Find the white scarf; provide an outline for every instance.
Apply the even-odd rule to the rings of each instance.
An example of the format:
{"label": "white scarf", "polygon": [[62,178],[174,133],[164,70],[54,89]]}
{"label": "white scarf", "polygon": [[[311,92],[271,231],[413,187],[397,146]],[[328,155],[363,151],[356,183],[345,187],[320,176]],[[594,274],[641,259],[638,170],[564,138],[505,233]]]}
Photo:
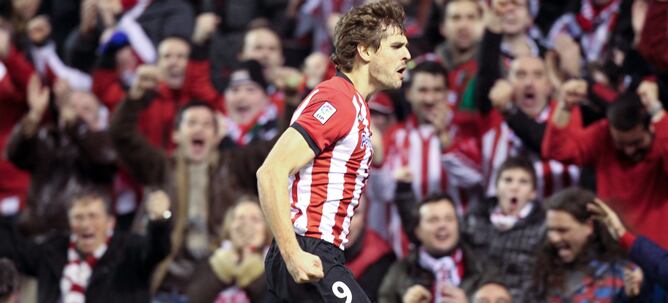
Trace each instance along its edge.
{"label": "white scarf", "polygon": [[498,230],[502,231],[506,231],[512,228],[519,220],[527,217],[530,213],[533,208],[533,202],[529,202],[523,207],[517,215],[505,215],[498,204],[493,211],[490,216],[490,221]]}
{"label": "white scarf", "polygon": [[85,302],[85,294],[92,272],[93,268],[97,262],[104,254],[108,247],[106,242],[94,251],[93,255],[86,257],[84,260],[76,249],[76,237],[72,234],[70,241],[67,254],[68,262],[64,268],[60,283],[61,295],[62,303],[81,303]]}
{"label": "white scarf", "polygon": [[462,281],[458,271],[457,264],[461,262],[463,257],[463,253],[459,248],[450,255],[439,258],[438,259],[433,257],[422,247],[419,248],[419,263],[421,267],[432,271],[436,279],[434,286],[434,303],[442,302],[440,289],[445,285],[455,286],[458,287]]}

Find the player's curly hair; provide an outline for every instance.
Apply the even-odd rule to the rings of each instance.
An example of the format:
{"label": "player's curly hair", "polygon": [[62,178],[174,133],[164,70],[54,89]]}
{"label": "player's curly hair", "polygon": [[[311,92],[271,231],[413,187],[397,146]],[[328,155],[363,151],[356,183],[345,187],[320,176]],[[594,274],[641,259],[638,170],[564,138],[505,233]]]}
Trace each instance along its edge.
{"label": "player's curly hair", "polygon": [[331,57],[332,60],[338,69],[345,72],[351,72],[354,60],[357,54],[357,46],[360,44],[378,49],[380,45],[380,41],[388,35],[385,29],[393,27],[405,32],[404,23],[405,13],[402,6],[395,1],[387,0],[370,3],[354,8],[344,15],[336,24],[334,36],[334,44],[335,50]]}

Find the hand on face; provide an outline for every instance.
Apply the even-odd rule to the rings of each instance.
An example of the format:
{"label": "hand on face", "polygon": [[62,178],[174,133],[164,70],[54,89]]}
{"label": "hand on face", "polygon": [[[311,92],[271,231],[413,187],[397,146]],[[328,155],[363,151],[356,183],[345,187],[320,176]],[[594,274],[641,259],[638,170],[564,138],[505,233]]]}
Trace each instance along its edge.
{"label": "hand on face", "polygon": [[451,112],[448,105],[445,101],[437,101],[434,106],[433,110],[425,112],[425,118],[429,124],[433,126],[437,133],[447,132],[451,122]]}

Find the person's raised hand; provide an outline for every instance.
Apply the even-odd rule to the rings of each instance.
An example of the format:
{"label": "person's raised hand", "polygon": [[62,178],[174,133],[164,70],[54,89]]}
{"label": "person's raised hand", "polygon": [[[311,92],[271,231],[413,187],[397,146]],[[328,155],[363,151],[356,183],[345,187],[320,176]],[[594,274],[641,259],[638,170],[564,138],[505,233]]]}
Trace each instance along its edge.
{"label": "person's raised hand", "polygon": [[660,119],[664,112],[663,106],[659,98],[659,91],[657,83],[655,81],[643,80],[637,89],[637,93],[639,96],[643,105],[648,113],[652,116],[652,120],[656,122]]}
{"label": "person's raised hand", "polygon": [[566,111],[571,109],[586,101],[587,96],[587,92],[588,86],[586,81],[577,79],[572,79],[567,81],[560,87],[559,96],[559,101]]}
{"label": "person's raised hand", "polygon": [[580,46],[571,36],[565,33],[561,33],[556,36],[554,44],[554,50],[558,57],[559,67],[564,74],[568,77],[581,77],[582,58]]}
{"label": "person's raised hand", "polygon": [[591,214],[594,219],[599,221],[605,225],[614,239],[619,239],[627,231],[621,220],[619,216],[607,205],[602,201],[597,198],[595,200],[587,204],[587,209]]}
{"label": "person's raised hand", "polygon": [[507,80],[503,79],[498,79],[490,91],[488,96],[491,102],[493,107],[500,111],[504,111],[512,102],[513,96],[513,87],[511,83]]}
{"label": "person's raised hand", "polygon": [[448,303],[468,303],[468,299],[465,292],[460,288],[454,286],[448,285],[442,285],[444,286],[440,289],[442,297],[442,301]]}
{"label": "person's raised hand", "polygon": [[632,28],[634,32],[634,44],[638,44],[636,43],[639,42],[644,26],[649,6],[648,1],[644,0],[634,0],[632,5],[631,18]]}
{"label": "person's raised hand", "polygon": [[203,13],[197,16],[194,30],[192,38],[194,44],[202,44],[206,41],[211,38],[221,20],[219,16],[211,12]]}
{"label": "person's raised hand", "polygon": [[509,9],[510,0],[492,0],[490,4],[487,3],[487,1],[481,1],[479,2],[483,9],[484,23],[486,28],[490,31],[497,34],[503,34],[503,20],[505,16]]}
{"label": "person's raised hand", "polygon": [[27,102],[30,109],[29,116],[36,121],[40,121],[49,104],[50,94],[49,88],[43,86],[38,74],[37,73],[33,73],[29,80],[27,87]]}
{"label": "person's raised hand", "polygon": [[11,43],[11,34],[9,30],[5,28],[1,27],[0,28],[0,60],[5,60],[9,54]]}
{"label": "person's raised hand", "polygon": [[295,282],[299,284],[316,282],[320,280],[324,277],[324,273],[321,259],[316,255],[304,251],[300,249],[292,255],[285,258],[286,267]]}
{"label": "person's raised hand", "polygon": [[147,199],[146,208],[149,219],[153,220],[160,219],[164,219],[163,215],[169,210],[170,206],[170,200],[167,194],[162,190],[157,190],[149,194]]}
{"label": "person's raised hand", "polygon": [[399,182],[406,183],[412,183],[413,179],[413,177],[409,167],[408,166],[404,166],[404,167],[399,168],[394,171],[394,179]]}
{"label": "person's raised hand", "polygon": [[415,285],[410,287],[402,297],[402,303],[427,303],[431,301],[432,295],[430,291],[421,285]]}
{"label": "person's raised hand", "polygon": [[140,100],[145,97],[148,92],[156,90],[158,86],[160,73],[158,67],[151,65],[140,65],[137,70],[137,75],[131,86],[129,91],[128,96],[130,100]]}
{"label": "person's raised hand", "polygon": [[97,7],[97,0],[84,0],[81,4],[80,13],[80,17],[81,21],[80,22],[79,29],[81,33],[88,33],[92,31],[95,27],[97,23],[98,12]]}

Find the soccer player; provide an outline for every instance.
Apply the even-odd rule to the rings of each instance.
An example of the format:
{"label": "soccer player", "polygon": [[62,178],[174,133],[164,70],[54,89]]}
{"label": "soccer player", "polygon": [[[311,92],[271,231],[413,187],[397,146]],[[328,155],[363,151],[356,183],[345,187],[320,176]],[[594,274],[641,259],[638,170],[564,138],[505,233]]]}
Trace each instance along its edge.
{"label": "soccer player", "polygon": [[362,194],[368,176],[372,154],[369,110],[364,98],[377,90],[400,87],[407,62],[410,58],[403,26],[405,14],[401,6],[391,1],[380,1],[357,7],[345,14],[336,25],[333,60],[339,72],[335,77],[320,84],[304,99],[294,114],[291,125],[282,135],[257,173],[260,198],[263,211],[275,238],[265,261],[268,290],[275,302],[370,302],[344,264],[343,248],[347,240],[351,218]]}

